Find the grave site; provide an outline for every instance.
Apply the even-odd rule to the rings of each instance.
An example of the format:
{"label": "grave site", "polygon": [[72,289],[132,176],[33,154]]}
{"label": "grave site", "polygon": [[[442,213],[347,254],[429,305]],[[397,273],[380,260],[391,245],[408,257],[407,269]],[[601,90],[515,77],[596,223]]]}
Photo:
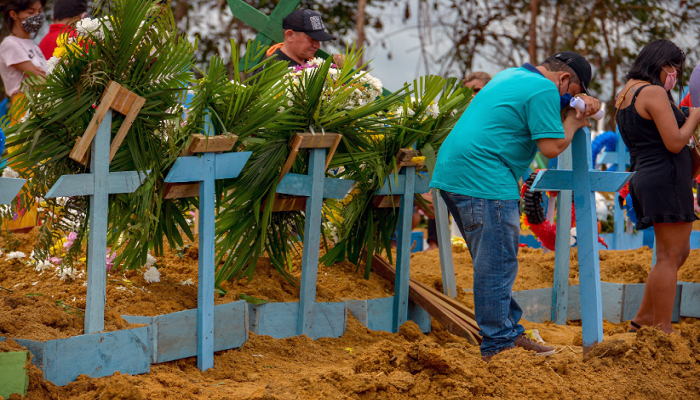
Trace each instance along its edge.
{"label": "grave site", "polygon": [[[262,57],[270,44],[281,41],[281,19],[301,3],[283,0],[268,17],[239,0],[228,0],[232,11],[261,33],[240,55],[232,45],[233,75],[217,55],[194,75],[194,44],[176,33],[171,10],[147,0],[117,0],[96,11],[92,30],[78,36],[53,63],[46,79],[28,78],[25,118],[3,128],[7,138],[9,172],[0,179],[0,201],[5,219],[21,219],[28,209],[38,210],[38,224],[19,230],[3,229],[0,239],[0,397],[11,399],[262,399],[700,398],[700,236],[691,235],[691,255],[679,273],[672,336],[648,325],[631,334],[627,326],[639,306],[647,275],[655,261],[654,243],[632,229],[620,201],[630,177],[622,141],[604,155],[618,170],[596,170],[590,129],[581,127],[556,166],[523,177],[524,214],[513,297],[521,304],[527,336],[555,348],[555,354],[541,358],[520,348],[502,352],[485,363],[478,348],[482,340],[474,312],[472,259],[463,239],[451,234],[447,207],[429,181],[442,143],[475,95],[457,79],[426,75],[392,92],[368,71],[356,67],[363,50],[349,46],[341,66],[325,53],[296,68]],[[439,249],[422,251],[423,232],[412,225],[415,209],[435,219]],[[599,235],[600,192],[605,193],[615,220],[613,233]],[[432,193],[432,203],[421,195]]]}

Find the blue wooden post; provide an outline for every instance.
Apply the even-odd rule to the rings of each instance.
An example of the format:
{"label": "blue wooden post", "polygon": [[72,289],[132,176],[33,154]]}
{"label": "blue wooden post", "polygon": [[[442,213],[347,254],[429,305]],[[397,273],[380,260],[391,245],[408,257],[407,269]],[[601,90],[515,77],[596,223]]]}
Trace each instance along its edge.
{"label": "blue wooden post", "polygon": [[[252,152],[237,152],[218,154],[204,150],[201,155],[197,155],[178,158],[164,181],[170,183],[199,182],[199,245],[198,278],[197,333],[197,367],[203,371],[214,367],[214,315],[215,263],[215,180],[237,178],[250,156]],[[213,129],[207,112],[203,129],[207,136],[212,136]],[[227,151],[231,149],[235,142],[235,136],[229,136],[233,140],[228,141]],[[217,151],[221,148],[211,146],[212,150]]]}
{"label": "blue wooden post", "polygon": [[8,178],[0,177],[0,204],[9,204],[13,201],[24,185],[26,183],[26,179],[12,178]]}
{"label": "blue wooden post", "polygon": [[[625,145],[618,128],[616,132],[618,136],[617,140],[616,149],[614,152],[610,152],[606,151],[601,157],[600,164],[607,164],[611,163],[615,165],[617,172],[625,172],[628,165],[630,165],[630,156]],[[614,230],[612,248],[617,250],[621,250],[624,242],[624,236],[626,233],[624,225],[625,219],[623,210],[620,206],[618,201],[614,201]]]}
{"label": "blue wooden post", "polygon": [[442,276],[443,288],[444,294],[453,298],[457,298],[457,291],[450,233],[448,209],[443,199],[439,194],[437,189],[432,189],[436,228],[437,232]]}
{"label": "blue wooden post", "polygon": [[108,110],[101,122],[93,140],[90,152],[90,174],[62,175],[47,194],[46,198],[88,195],[90,203],[88,248],[87,287],[85,322],[85,334],[94,333],[104,330],[104,312],[106,297],[106,252],[108,212],[108,200],[109,194],[130,193],[136,190],[144,177],[135,171],[109,173],[109,164],[112,110]]}
{"label": "blue wooden post", "polygon": [[597,221],[595,205],[595,191],[617,192],[631,177],[633,173],[598,171],[592,169],[590,131],[584,127],[575,133],[571,146],[572,150],[572,170],[548,170],[539,172],[530,190],[573,190],[576,212],[581,302],[582,330],[584,353],[588,352],[593,346],[603,340],[603,325],[601,289],[598,253],[596,249],[597,241]]}
{"label": "blue wooden post", "polygon": [[320,148],[310,149],[309,160],[309,174],[311,178],[311,194],[306,202],[304,236],[305,243],[303,247],[302,260],[302,275],[301,279],[298,329],[299,335],[303,334],[313,338],[313,329],[318,268],[320,235],[323,197],[323,185],[324,181],[326,149]]}
{"label": "blue wooden post", "polygon": [[[569,272],[571,242],[570,244],[572,191],[568,190],[561,190],[557,197],[557,227],[555,249],[555,258],[552,305],[552,314],[551,318],[556,324],[563,325],[567,324],[568,306]],[[566,170],[571,170],[572,166],[572,162],[571,145],[559,157],[557,169]]]}
{"label": "blue wooden post", "polygon": [[[342,137],[341,135],[324,133],[316,135],[312,128],[310,133],[302,133],[295,136],[292,141],[292,150],[286,164],[283,168],[281,179],[277,187],[276,193],[298,197],[306,197],[305,214],[304,240],[302,256],[302,271],[297,329],[298,335],[305,335],[311,338],[315,338],[313,327],[314,323],[316,290],[319,256],[319,248],[321,232],[322,202],[324,198],[343,199],[354,184],[354,180],[328,178],[324,177],[329,162]],[[308,175],[301,175],[288,172],[299,150],[305,148],[309,149],[309,160]]]}

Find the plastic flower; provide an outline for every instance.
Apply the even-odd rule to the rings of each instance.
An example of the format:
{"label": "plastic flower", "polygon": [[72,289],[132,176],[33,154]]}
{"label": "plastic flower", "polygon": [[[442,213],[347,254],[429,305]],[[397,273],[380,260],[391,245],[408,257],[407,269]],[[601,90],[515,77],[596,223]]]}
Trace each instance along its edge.
{"label": "plastic flower", "polygon": [[106,267],[107,271],[111,271],[112,267],[113,269],[114,264],[113,262],[116,257],[116,253],[111,251],[111,248],[107,248],[106,263]]}
{"label": "plastic flower", "polygon": [[68,280],[66,279],[75,280],[76,278],[76,274],[77,270],[72,267],[64,267],[60,272],[60,279],[63,281]]}
{"label": "plastic flower", "polygon": [[7,261],[9,261],[13,259],[19,259],[27,257],[26,256],[26,254],[22,252],[18,251],[14,251],[7,254],[6,262]]}
{"label": "plastic flower", "polygon": [[144,278],[148,283],[160,282],[160,273],[156,267],[152,266],[147,270],[146,270],[144,274]]}
{"label": "plastic flower", "polygon": [[147,260],[145,265],[149,267],[153,266],[157,261],[157,259],[149,253],[147,255]]}
{"label": "plastic flower", "polygon": [[70,232],[65,239],[63,246],[64,247],[66,251],[70,250],[78,236],[76,232]]}

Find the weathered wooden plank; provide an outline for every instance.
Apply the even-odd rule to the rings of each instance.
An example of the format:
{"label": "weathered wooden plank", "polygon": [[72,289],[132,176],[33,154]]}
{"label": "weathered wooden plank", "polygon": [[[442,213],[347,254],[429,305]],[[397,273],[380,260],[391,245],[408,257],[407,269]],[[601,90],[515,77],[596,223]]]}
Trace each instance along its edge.
{"label": "weathered wooden plank", "polygon": [[163,193],[163,198],[166,199],[182,198],[193,197],[197,197],[199,194],[199,182],[195,183],[165,183],[166,186]]}
{"label": "weathered wooden plank", "polygon": [[403,193],[400,201],[401,205],[399,212],[399,216],[397,233],[396,274],[394,290],[393,319],[393,331],[398,333],[398,329],[407,321],[409,290],[410,268],[411,238],[411,224],[413,212],[413,191],[415,183],[415,167],[406,167],[400,172],[404,178],[403,183]]}
{"label": "weathered wooden plank", "polygon": [[[571,241],[570,243],[572,192],[567,190],[563,190],[558,193],[557,200],[557,230],[555,246],[555,255],[554,278],[552,296],[552,301],[551,320],[560,325],[566,325],[567,321],[568,307],[569,272]],[[572,161],[571,146],[558,156],[558,168],[564,170],[568,170],[572,168]]]}
{"label": "weathered wooden plank", "polygon": [[116,371],[132,375],[150,372],[150,365],[151,353],[148,327],[142,327],[133,329],[76,336],[71,338],[54,340],[45,343],[44,356],[49,358],[45,364],[45,378],[57,385],[62,386],[74,381],[79,375],[84,374],[94,378],[112,375]]}
{"label": "weathered wooden plank", "polygon": [[158,332],[157,317],[143,316],[136,316],[122,315],[125,321],[129,323],[136,324],[143,324],[148,325],[149,329],[149,344],[151,352],[151,364],[154,364],[158,362]]}
{"label": "weathered wooden plank", "polygon": [[286,174],[290,171],[294,161],[295,160],[301,146],[302,138],[297,134],[291,139],[290,146],[290,153],[281,170],[280,176],[279,176],[278,181],[279,183],[283,179]]}
{"label": "weathered wooden plank", "polygon": [[343,135],[338,134],[333,144],[329,149],[326,159],[324,170],[327,170],[340,142],[341,142],[342,136]]}
{"label": "weathered wooden plank", "polygon": [[332,148],[337,145],[337,141],[343,136],[336,133],[315,134],[308,132],[298,133],[296,136],[300,138],[300,148],[319,149],[321,148],[328,149]]}
{"label": "weathered wooden plank", "polygon": [[170,183],[185,182],[200,182],[203,178],[202,172],[206,169],[207,162],[204,157],[193,157],[181,157],[177,158],[170,171],[164,180],[164,182]]}
{"label": "weathered wooden plank", "polygon": [[401,196],[399,195],[387,196],[389,195],[376,195],[373,200],[373,205],[377,208],[395,208],[400,207],[400,200]]}
{"label": "weathered wooden plank", "polygon": [[[120,112],[126,116],[112,142],[110,148],[110,153],[109,158],[110,162],[113,160],[114,156],[121,145],[140,110],[145,103],[145,99],[130,92],[134,96],[136,96],[131,105],[127,107],[117,108],[113,107],[116,111]],[[123,111],[128,109],[127,113]],[[117,100],[115,103],[119,103]]]}
{"label": "weathered wooden plank", "polygon": [[[542,288],[536,289],[518,291],[514,291],[512,294],[513,298],[519,305],[523,311],[522,318],[528,321],[540,323],[551,320],[552,312],[552,288]],[[569,303],[569,308],[575,306],[571,303]]]}
{"label": "weathered wooden plank", "polygon": [[6,178],[0,177],[0,204],[10,204],[16,197],[26,182],[26,179],[12,178]]}
{"label": "weathered wooden plank", "polygon": [[316,285],[319,259],[319,248],[320,236],[324,181],[326,148],[312,148],[309,153],[309,175],[312,179],[310,196],[307,201],[305,212],[304,240],[305,245],[302,252],[302,272],[300,290],[298,333],[313,337],[313,329],[315,314]]}
{"label": "weathered wooden plank", "polygon": [[[106,90],[103,94],[102,100],[96,111],[85,132],[79,139],[74,146],[69,156],[72,159],[84,165],[88,149],[104,119],[110,109],[112,103],[119,92],[120,85],[111,80]],[[111,124],[111,114],[110,116],[110,126]]]}
{"label": "weathered wooden plank", "polygon": [[237,135],[224,135],[208,136],[201,134],[192,134],[192,141],[187,151],[192,154],[208,152],[223,152],[230,151],[234,146],[238,139]]}
{"label": "weathered wooden plank", "polygon": [[215,158],[216,161],[215,166],[215,179],[228,179],[238,177],[248,160],[253,153],[249,151],[244,152],[236,152],[221,154],[217,154]]}
{"label": "weathered wooden plank", "polygon": [[108,190],[110,194],[127,193],[132,193],[139,187],[146,178],[145,174],[135,171],[124,171],[120,172],[115,172],[109,173],[108,180]]}
{"label": "weathered wooden plank", "polygon": [[[25,339],[12,339],[16,342],[23,347],[25,347],[32,355],[31,363],[40,369],[44,370],[44,342],[37,341]],[[6,338],[0,336],[0,341],[5,341]]]}
{"label": "weathered wooden plank", "polygon": [[[294,196],[311,196],[312,176],[291,173],[287,173],[279,183],[277,187],[277,193],[280,194]],[[354,185],[354,181],[350,180],[333,178],[324,178],[323,187],[323,197],[326,198],[340,199],[344,198]]]}
{"label": "weathered wooden plank", "polygon": [[[259,335],[268,335],[277,339],[292,337],[300,335],[298,331],[299,312],[300,308],[297,302],[277,302],[260,305],[249,304],[250,331]],[[347,307],[345,302],[332,302],[330,303],[316,303],[314,309],[315,316],[312,334],[308,337],[315,339],[323,337],[340,337],[345,332],[347,321]]]}
{"label": "weathered wooden plank", "polygon": [[291,198],[279,198],[275,199],[273,206],[273,212],[290,211],[303,210],[306,206],[307,197],[293,197]]}

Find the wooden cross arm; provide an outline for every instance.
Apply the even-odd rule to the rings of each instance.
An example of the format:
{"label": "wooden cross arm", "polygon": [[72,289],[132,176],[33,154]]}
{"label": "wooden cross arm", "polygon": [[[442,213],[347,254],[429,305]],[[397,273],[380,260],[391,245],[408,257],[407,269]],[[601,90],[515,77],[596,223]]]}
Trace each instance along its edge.
{"label": "wooden cross arm", "polygon": [[[192,157],[180,157],[176,160],[164,181],[167,183],[190,182],[197,182],[204,181],[207,177],[207,173],[210,169],[210,163],[208,158],[204,157],[190,156]],[[253,152],[232,152],[234,153],[214,154],[210,155],[214,158],[215,164],[213,169],[214,175],[214,179],[222,179],[237,178]]]}
{"label": "wooden cross arm", "polygon": [[116,82],[110,81],[100,100],[100,104],[97,109],[85,132],[77,141],[69,155],[70,158],[82,164],[86,161],[88,151],[91,143],[108,110],[111,109],[124,115],[125,118],[110,147],[110,163],[124,139],[139,112],[145,103],[145,98],[139,96],[123,87]]}
{"label": "wooden cross arm", "polygon": [[[293,196],[311,196],[312,176],[289,173],[287,173],[280,182],[277,187],[276,193]],[[323,198],[343,199],[352,188],[354,184],[353,180],[330,178],[324,178],[323,194]]]}
{"label": "wooden cross arm", "polygon": [[[576,184],[573,177],[573,171],[569,170],[541,170],[538,173],[529,191],[549,191],[576,190]],[[589,175],[591,191],[610,192],[617,192],[630,180],[634,173],[622,172],[594,171],[590,171]]]}
{"label": "wooden cross arm", "polygon": [[[62,175],[45,196],[47,198],[93,195],[95,192],[95,175],[91,174],[78,174],[74,175]],[[135,171],[125,171],[109,173],[108,180],[108,193],[112,194],[125,193],[132,193],[138,188],[145,179],[150,170],[145,174]]]}
{"label": "wooden cross arm", "polygon": [[[396,176],[390,176],[386,178],[382,186],[377,190],[376,195],[400,195],[405,193],[405,175],[398,175],[398,186],[395,180]],[[431,190],[429,186],[430,180],[423,175],[417,174],[415,179],[414,192],[416,194],[426,193]]]}
{"label": "wooden cross arm", "polygon": [[189,147],[180,156],[190,156],[199,153],[216,152],[226,152],[232,150],[238,139],[237,135],[221,135],[209,136],[201,134],[192,134],[192,140]]}
{"label": "wooden cross arm", "polygon": [[304,133],[299,133],[294,135],[290,144],[290,153],[281,171],[278,181],[280,183],[284,176],[290,171],[293,163],[300,149],[305,148],[329,148],[326,158],[325,168],[327,169],[338,146],[342,138],[342,135],[336,133],[314,134],[308,132]]}
{"label": "wooden cross arm", "polygon": [[20,191],[26,182],[26,179],[12,178],[8,178],[0,177],[0,204],[10,204],[14,199]]}
{"label": "wooden cross arm", "polygon": [[600,164],[621,164],[623,163],[629,165],[630,163],[630,155],[625,150],[625,153],[621,154],[616,151],[614,152],[609,152],[607,151],[602,154],[600,161]]}

